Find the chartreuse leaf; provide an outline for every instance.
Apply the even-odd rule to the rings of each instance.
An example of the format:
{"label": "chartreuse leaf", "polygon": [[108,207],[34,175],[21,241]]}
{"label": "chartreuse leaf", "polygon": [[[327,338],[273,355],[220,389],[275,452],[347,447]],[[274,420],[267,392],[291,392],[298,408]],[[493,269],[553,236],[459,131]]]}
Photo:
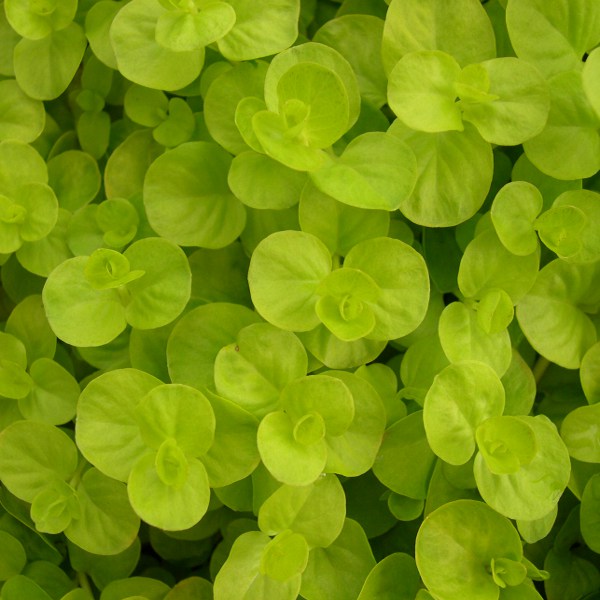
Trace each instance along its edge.
{"label": "chartreuse leaf", "polygon": [[360,208],[393,211],[406,201],[413,190],[416,177],[417,167],[414,154],[408,146],[394,136],[384,132],[368,132],[358,136],[348,144],[339,158],[323,165],[309,174],[318,189],[339,201]]}
{"label": "chartreuse leaf", "polygon": [[[169,323],[180,314],[189,298],[191,282],[191,272],[185,255],[181,249],[172,243],[160,238],[146,238],[131,245],[123,255],[108,249],[98,249],[89,257],[76,257],[63,262],[52,274],[47,281],[42,294],[49,321],[53,329],[61,339],[76,346],[99,346],[111,341],[126,328],[127,323],[142,329],[152,329]],[[84,331],[79,326],[83,320],[96,324]],[[98,321],[98,315],[104,316]]]}
{"label": "chartreuse leaf", "polygon": [[156,378],[139,370],[129,368],[109,371],[92,380],[81,393],[77,409],[76,438],[77,445],[84,457],[106,475],[121,481],[126,482],[134,463],[147,449],[142,439],[137,420],[136,407],[148,392],[163,383]]}
{"label": "chartreuse leaf", "polygon": [[[351,65],[356,74],[361,96],[377,109],[387,102],[386,91],[387,82],[381,58],[381,43],[383,34],[384,22],[381,18],[367,14],[349,14],[340,16],[338,12],[338,17],[328,21],[317,31],[313,37],[314,42],[327,45],[338,51]],[[357,39],[361,39],[361,45],[356,44]]]}
{"label": "chartreuse leaf", "polygon": [[262,5],[260,11],[256,11],[256,5],[250,0],[228,0],[227,4],[231,5],[235,13],[235,25],[226,35],[217,41],[219,50],[225,58],[234,62],[251,60],[280,53],[291,46],[298,36],[298,21],[300,9],[300,0],[268,0]]}
{"label": "chartreuse leaf", "polygon": [[137,535],[140,523],[139,519],[132,509],[127,496],[127,492],[124,484],[106,476],[96,469],[92,468],[85,472],[76,488],[79,513],[77,518],[73,518],[65,531],[67,538],[81,548],[93,554],[106,555],[113,555],[121,553],[131,546]]}
{"label": "chartreuse leaf", "polygon": [[598,115],[600,115],[600,89],[598,85],[598,75],[600,68],[600,52],[597,50],[592,50],[586,60],[582,72],[582,81],[584,90],[589,101]]}
{"label": "chartreuse leaf", "polygon": [[297,204],[307,179],[305,174],[290,168],[266,155],[257,152],[249,151],[240,154],[233,159],[228,175],[228,184],[232,191],[245,205],[258,209],[282,209],[289,208]]}
{"label": "chartreuse leaf", "polygon": [[318,300],[317,289],[322,280],[330,273],[332,263],[331,254],[325,245],[316,237],[308,233],[293,231],[279,231],[263,239],[253,252],[248,273],[248,278],[252,300],[257,311],[275,326],[292,331],[307,331],[313,329],[320,322],[314,308]]}
{"label": "chartreuse leaf", "polygon": [[493,29],[489,19],[479,3],[469,0],[468,4],[456,2],[440,2],[436,0],[427,0],[426,4],[413,0],[406,2],[400,0],[392,0],[386,16],[383,38],[382,53],[385,68],[388,75],[399,59],[411,51],[441,51],[454,56],[461,66],[495,57],[495,42]]}
{"label": "chartreuse leaf", "polygon": [[0,140],[11,139],[26,143],[31,143],[40,136],[44,128],[46,116],[42,103],[38,100],[32,99],[24,93],[14,79],[7,79],[0,82]]}
{"label": "chartreuse leaf", "polygon": [[0,434],[0,477],[9,491],[19,498],[31,503],[43,489],[56,483],[70,480],[75,473],[78,461],[78,454],[76,446],[66,433],[51,425],[29,421],[17,421],[4,429]]}
{"label": "chartreuse leaf", "polygon": [[319,600],[327,598],[334,600],[352,600],[357,598],[368,575],[375,565],[375,561],[369,543],[362,527],[355,521],[347,518],[340,534],[332,544],[325,548],[315,548],[311,550],[308,563],[302,577],[301,595],[308,600]]}
{"label": "chartreuse leaf", "polygon": [[354,374],[343,371],[328,371],[328,375],[343,382],[352,395],[354,408],[354,416],[349,426],[341,434],[337,435],[335,430],[330,426],[331,420],[328,421],[327,435],[325,439],[328,449],[326,472],[333,472],[349,477],[354,477],[364,474],[373,466],[383,438],[386,421],[386,414],[384,405],[374,387],[365,380]]}
{"label": "chartreuse leaf", "polygon": [[[217,355],[214,363],[215,385],[218,393],[260,418],[279,407],[280,393],[287,384],[293,380],[306,375],[308,366],[306,351],[299,340],[293,333],[281,330],[267,323],[256,323],[243,328],[238,334],[234,342],[223,347]],[[286,357],[285,362],[281,360],[282,355]]]}
{"label": "chartreuse leaf", "polygon": [[224,487],[239,481],[250,475],[256,468],[260,462],[260,458],[257,446],[257,436],[258,420],[252,415],[237,405],[208,391],[206,395],[210,400],[216,420],[216,425],[213,443],[207,453],[202,456],[202,461],[207,471],[211,487]]}
{"label": "chartreuse leaf", "polygon": [[465,361],[452,364],[446,367],[436,376],[425,398],[423,414],[423,421],[431,449],[443,460],[454,465],[464,464],[470,459],[476,448],[476,430],[487,418],[501,416],[504,408],[505,394],[501,381],[492,368],[480,362],[472,361]]}
{"label": "chartreuse leaf", "polygon": [[586,543],[595,553],[600,546],[600,537],[598,534],[598,517],[600,505],[600,475],[596,474],[591,477],[586,485],[581,501],[581,510],[580,515],[581,533]]}
{"label": "chartreuse leaf", "polygon": [[316,375],[293,380],[281,392],[281,410],[269,413],[261,422],[258,431],[258,447],[264,464],[275,478],[290,485],[307,485],[313,482],[325,468],[328,453],[326,439],[342,435],[350,426],[355,415],[354,396],[342,380],[326,375]]}
{"label": "chartreuse leaf", "polygon": [[531,369],[517,350],[513,348],[513,355],[509,367],[501,379],[503,385],[505,390],[505,402],[504,415],[528,415],[533,405],[537,391],[535,378]]}
{"label": "chartreuse leaf", "polygon": [[529,254],[522,256],[516,255],[506,249],[493,229],[489,229],[476,236],[469,244],[465,250],[461,260],[458,275],[458,284],[461,291],[466,297],[480,299],[491,289],[497,288],[505,291],[511,299],[513,304],[517,304],[530,290],[535,281],[539,265],[539,253],[536,248]]}
{"label": "chartreuse leaf", "polygon": [[[496,332],[491,328],[489,334],[479,323],[480,318],[477,312],[461,302],[453,302],[445,308],[440,316],[438,333],[443,350],[450,362],[455,363],[462,361],[479,361],[493,368],[500,378],[507,370],[512,359],[512,352],[510,336],[507,328]],[[482,318],[484,326],[491,323]]]}
{"label": "chartreuse leaf", "polygon": [[104,64],[112,69],[117,69],[117,61],[110,41],[109,32],[112,21],[120,9],[121,5],[110,0],[102,0],[92,6],[87,12],[85,18],[85,32],[94,55]]}
{"label": "chartreuse leaf", "polygon": [[476,306],[477,312],[477,321],[479,325],[486,333],[491,334],[498,333],[506,329],[512,321],[514,316],[514,311],[513,302],[510,296],[503,289],[495,288],[490,288],[484,292]]}
{"label": "chartreuse leaf", "polygon": [[167,358],[169,374],[173,382],[186,384],[200,389],[209,387],[214,389],[214,363],[217,355],[222,348],[236,342],[237,333],[248,325],[262,321],[257,313],[245,306],[223,302],[215,302],[198,307],[185,314],[177,323],[170,334],[167,346]]}
{"label": "chartreuse leaf", "polygon": [[165,597],[164,600],[212,600],[213,596],[213,584],[206,579],[195,576],[190,576],[178,582]]}
{"label": "chartreuse leaf", "polygon": [[377,302],[380,291],[373,279],[360,270],[345,267],[331,272],[321,283],[317,290],[320,297],[315,307],[315,311],[323,324],[337,337],[344,341],[352,341],[369,335],[374,329],[376,322],[375,315],[369,305]]}
{"label": "chartreuse leaf", "polygon": [[528,543],[532,544],[542,539],[548,535],[552,528],[556,520],[558,512],[558,507],[556,506],[548,514],[541,518],[531,521],[527,521],[517,520],[517,527],[522,538]]}
{"label": "chartreuse leaf", "polygon": [[540,215],[536,220],[534,226],[539,235],[542,242],[551,250],[561,258],[570,258],[580,253],[582,248],[581,237],[582,232],[587,224],[587,219],[585,213],[575,206],[569,205],[558,206],[554,206]]}
{"label": "chartreuse leaf", "polygon": [[[266,105],[263,99],[251,96],[248,96],[239,101],[235,110],[235,123],[245,143],[253,150],[260,153],[265,152],[253,128],[252,119],[256,113],[266,110]],[[275,163],[280,164],[272,159]]]}
{"label": "chartreuse leaf", "polygon": [[473,216],[482,205],[489,190],[493,173],[493,156],[490,144],[481,138],[475,127],[466,122],[464,131],[452,131],[433,133],[415,131],[405,126],[400,120],[396,118],[389,131],[406,143],[415,154],[417,161],[417,178],[412,193],[400,201],[399,210],[412,222],[429,227],[450,227],[463,222]]}
{"label": "chartreuse leaf", "polygon": [[87,43],[83,30],[79,24],[72,22],[65,27],[52,32],[39,39],[22,39],[16,46],[14,52],[14,67],[16,80],[22,90],[30,97],[39,100],[49,100],[57,98],[64,92],[73,78],[82,60]]}
{"label": "chartreuse leaf", "polygon": [[494,198],[490,213],[495,230],[498,237],[504,246],[510,253],[522,256],[530,255],[538,249],[538,241],[534,228],[534,224],[543,207],[543,198],[538,188],[526,181],[514,181],[503,186]]}
{"label": "chartreuse leaf", "polygon": [[230,31],[236,20],[236,14],[231,5],[225,2],[215,1],[206,3],[199,10],[193,5],[195,9],[186,9],[183,4],[180,9],[170,10],[160,15],[156,24],[156,40],[158,44],[174,52],[181,52],[198,50],[220,39]]}
{"label": "chartreuse leaf", "polygon": [[581,384],[587,400],[589,404],[594,404],[600,402],[600,343],[596,343],[588,350],[581,361],[580,376]]}
{"label": "chartreuse leaf", "polygon": [[[552,231],[551,239],[560,247],[564,237],[567,246],[578,246],[578,251],[566,257],[569,261],[577,263],[590,263],[598,260],[600,256],[600,237],[598,233],[598,225],[600,221],[600,193],[588,190],[573,190],[564,192],[556,198],[551,209],[542,214],[540,218],[552,211],[563,212],[562,224]],[[571,241],[576,235],[579,239],[579,243],[575,244]],[[543,230],[539,230],[540,238]],[[547,238],[542,238],[545,244]]]}
{"label": "chartreuse leaf", "polygon": [[526,569],[522,563],[523,552],[518,532],[509,521],[484,503],[471,500],[456,500],[443,505],[428,515],[422,524],[417,535],[415,549],[416,563],[424,583],[433,595],[452,600],[468,597],[474,600],[496,600],[499,596],[499,587],[516,586],[526,579]]}
{"label": "chartreuse leaf", "polygon": [[167,114],[169,101],[165,93],[160,90],[147,88],[133,83],[127,90],[124,97],[124,110],[126,115],[134,122],[147,127],[156,127],[166,118]]}
{"label": "chartreuse leaf", "polygon": [[226,246],[239,236],[244,227],[246,218],[244,207],[228,188],[227,179],[231,158],[225,150],[210,142],[189,142],[167,152],[156,159],[150,166],[144,179],[144,205],[151,226],[161,236],[179,245],[218,248]]}
{"label": "chartreuse leaf", "polygon": [[158,2],[151,0],[135,0],[121,7],[110,25],[110,39],[120,73],[135,83],[148,87],[165,90],[175,90],[183,87],[192,82],[200,73],[204,60],[204,48],[180,50],[176,51],[162,45],[158,41],[156,31],[159,21],[168,11]]}
{"label": "chartreuse leaf", "polygon": [[[511,419],[510,425],[483,425],[484,430],[477,438],[487,437],[482,443],[486,449],[476,455],[474,466],[475,478],[479,492],[486,503],[495,510],[509,518],[530,521],[544,517],[554,508],[569,481],[570,469],[569,454],[553,423],[542,414],[535,417],[526,416],[504,417],[500,419]],[[520,421],[524,426],[514,427],[514,419]],[[490,457],[490,449],[499,456]],[[535,442],[525,440],[531,437],[532,432]],[[533,447],[536,451],[531,455]]]}
{"label": "chartreuse leaf", "polygon": [[22,598],[27,598],[33,600],[50,600],[53,598],[41,588],[37,583],[27,576],[19,574],[13,577],[2,586],[2,594],[3,600],[19,600]]}
{"label": "chartreuse leaf", "polygon": [[259,525],[262,531],[272,536],[288,530],[302,535],[310,547],[326,547],[335,541],[343,528],[346,511],[344,490],[335,475],[329,474],[319,478],[308,486],[297,486],[283,485],[270,496],[262,505],[258,513]]}
{"label": "chartreuse leaf", "polygon": [[582,86],[582,77],[580,71],[566,71],[555,75],[548,80],[551,104],[546,126],[540,134],[524,142],[523,147],[528,158],[539,170],[557,179],[576,179],[593,176],[600,167],[600,117],[590,105]]}
{"label": "chartreuse leaf", "polygon": [[510,56],[486,61],[477,66],[472,64],[471,68],[478,68],[484,71],[487,84],[484,88],[476,91],[487,94],[488,98],[484,99],[474,96],[459,88],[458,93],[460,100],[459,104],[463,119],[474,124],[483,138],[492,143],[502,145],[516,145],[534,137],[541,132],[546,124],[550,107],[550,98],[547,84],[536,68],[525,61]]}
{"label": "chartreuse leaf", "polygon": [[143,599],[150,600],[163,600],[171,588],[167,584],[160,580],[142,576],[136,576],[125,579],[121,579],[113,581],[106,586],[102,591],[100,596],[101,600],[127,600],[132,598],[135,600]]}
{"label": "chartreuse leaf", "polygon": [[576,408],[567,414],[562,422],[560,430],[561,436],[567,447],[570,455],[577,460],[590,463],[600,463],[600,441],[597,434],[597,429],[600,423],[600,404],[593,404],[588,406],[581,406]]}
{"label": "chartreuse leaf", "polygon": [[429,483],[437,458],[430,448],[423,423],[423,411],[417,411],[399,420],[386,430],[381,446],[373,466],[373,472],[380,481],[394,492],[413,499],[420,500],[427,498]]}
{"label": "chartreuse leaf", "polygon": [[369,334],[370,339],[388,340],[403,336],[415,330],[423,320],[427,309],[429,293],[429,279],[425,261],[419,253],[407,244],[394,238],[380,237],[363,241],[355,245],[348,253],[345,259],[343,268],[355,269],[368,275],[379,289],[376,298],[367,300],[375,318],[375,326]]}
{"label": "chartreuse leaf", "polygon": [[360,95],[355,73],[349,63],[338,51],[323,44],[312,42],[298,45],[278,54],[270,63],[264,83],[264,96],[268,111],[279,112],[280,103],[279,90],[279,82],[288,70],[299,64],[306,63],[316,64],[337,75],[342,83],[345,90],[348,104],[348,121],[344,130],[348,129],[357,121],[360,111]]}
{"label": "chartreuse leaf", "polygon": [[245,141],[236,123],[237,108],[241,101],[248,97],[252,97],[260,100],[263,96],[264,85],[268,64],[262,61],[243,62],[217,76],[210,85],[204,99],[204,114],[207,128],[214,140],[226,150],[232,154],[236,155],[251,149]]}
{"label": "chartreuse leaf", "polygon": [[530,343],[542,356],[566,368],[579,368],[582,359],[587,351],[597,341],[597,333],[588,313],[595,313],[600,300],[599,291],[600,271],[596,263],[577,265],[558,259],[549,263],[540,271],[532,288],[517,306],[516,314],[520,327]]}
{"label": "chartreuse leaf", "polygon": [[72,420],[76,413],[77,402],[80,392],[79,384],[73,376],[57,362],[47,358],[39,358],[31,364],[29,371],[33,386],[28,395],[19,400],[19,409],[23,416],[28,419],[58,425],[66,423]]}
{"label": "chartreuse leaf", "polygon": [[389,74],[388,91],[388,102],[395,114],[411,129],[428,132],[437,132],[453,130],[462,131],[463,127],[460,106],[455,102],[456,96],[455,83],[459,78],[461,70],[458,62],[450,55],[440,51],[419,51],[406,53],[396,64]]}
{"label": "chartreuse leaf", "polygon": [[0,531],[0,581],[4,582],[21,573],[27,562],[27,556],[24,548],[20,541],[9,533],[4,531]]}
{"label": "chartreuse leaf", "polygon": [[387,556],[372,569],[364,583],[357,600],[414,600],[421,585],[420,576],[413,557],[403,552],[396,552]]}
{"label": "chartreuse leaf", "polygon": [[[550,4],[534,0],[528,0],[521,2],[510,0],[507,5],[506,20],[511,42],[518,56],[534,64],[545,77],[566,71],[576,71],[581,69],[584,53],[590,50],[600,42],[600,11],[596,5],[585,0],[577,0],[573,2],[562,0]],[[534,38],[540,43],[533,43]]]}
{"label": "chartreuse leaf", "polygon": [[59,30],[69,25],[74,18],[77,8],[77,0],[69,0],[62,2],[54,0],[38,3],[28,3],[24,4],[13,0],[8,0],[5,4],[6,17],[12,28],[23,37],[34,40],[44,38],[54,30]]}
{"label": "chartreuse leaf", "polygon": [[227,558],[214,580],[214,596],[222,600],[249,600],[254,599],[293,600],[299,595],[301,575],[305,568],[308,549],[305,542],[300,534],[293,534],[288,530],[272,540],[263,532],[249,531],[241,535],[235,540]]}
{"label": "chartreuse leaf", "polygon": [[332,255],[337,254],[344,256],[349,252],[354,245],[366,239],[388,235],[390,223],[390,215],[388,211],[355,207],[339,201],[319,190],[311,181],[303,187],[298,208],[300,225],[303,231],[317,236],[328,248]]}

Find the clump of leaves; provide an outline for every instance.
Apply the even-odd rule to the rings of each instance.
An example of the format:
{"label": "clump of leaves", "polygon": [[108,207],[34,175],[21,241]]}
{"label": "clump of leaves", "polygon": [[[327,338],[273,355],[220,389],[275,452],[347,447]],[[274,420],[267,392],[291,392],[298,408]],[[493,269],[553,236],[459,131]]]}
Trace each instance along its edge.
{"label": "clump of leaves", "polygon": [[0,599],[12,600],[590,600],[600,593],[600,7],[594,0],[164,0],[2,0],[0,15]]}

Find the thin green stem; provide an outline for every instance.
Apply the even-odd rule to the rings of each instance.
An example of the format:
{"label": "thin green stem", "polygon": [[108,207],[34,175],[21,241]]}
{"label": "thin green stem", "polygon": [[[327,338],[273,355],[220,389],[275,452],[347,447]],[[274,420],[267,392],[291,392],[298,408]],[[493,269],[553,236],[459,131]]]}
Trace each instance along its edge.
{"label": "thin green stem", "polygon": [[545,357],[539,356],[532,370],[537,385],[542,378],[548,367],[550,366],[551,362],[547,359]]}
{"label": "thin green stem", "polygon": [[77,580],[80,587],[89,593],[90,598],[94,598],[94,594],[88,577],[86,573],[82,572],[77,572]]}

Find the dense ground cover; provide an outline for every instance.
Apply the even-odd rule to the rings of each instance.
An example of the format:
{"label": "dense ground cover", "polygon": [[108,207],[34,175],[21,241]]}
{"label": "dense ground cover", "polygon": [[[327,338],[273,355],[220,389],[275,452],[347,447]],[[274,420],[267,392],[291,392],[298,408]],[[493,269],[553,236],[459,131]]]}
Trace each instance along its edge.
{"label": "dense ground cover", "polygon": [[3,0],[0,11],[0,599],[13,600],[578,600],[600,598],[600,96],[600,4],[594,0],[253,0]]}

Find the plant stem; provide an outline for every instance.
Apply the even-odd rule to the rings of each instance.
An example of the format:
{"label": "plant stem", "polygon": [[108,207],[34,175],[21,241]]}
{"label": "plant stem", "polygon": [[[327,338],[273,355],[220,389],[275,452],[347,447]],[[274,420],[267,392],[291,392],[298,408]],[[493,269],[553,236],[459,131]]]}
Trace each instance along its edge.
{"label": "plant stem", "polygon": [[551,362],[547,359],[541,356],[539,356],[532,370],[537,385],[539,383],[548,367],[550,366]]}
{"label": "plant stem", "polygon": [[84,572],[77,572],[77,579],[80,587],[88,592],[90,596],[90,598],[94,598],[94,594],[90,583],[87,574]]}

